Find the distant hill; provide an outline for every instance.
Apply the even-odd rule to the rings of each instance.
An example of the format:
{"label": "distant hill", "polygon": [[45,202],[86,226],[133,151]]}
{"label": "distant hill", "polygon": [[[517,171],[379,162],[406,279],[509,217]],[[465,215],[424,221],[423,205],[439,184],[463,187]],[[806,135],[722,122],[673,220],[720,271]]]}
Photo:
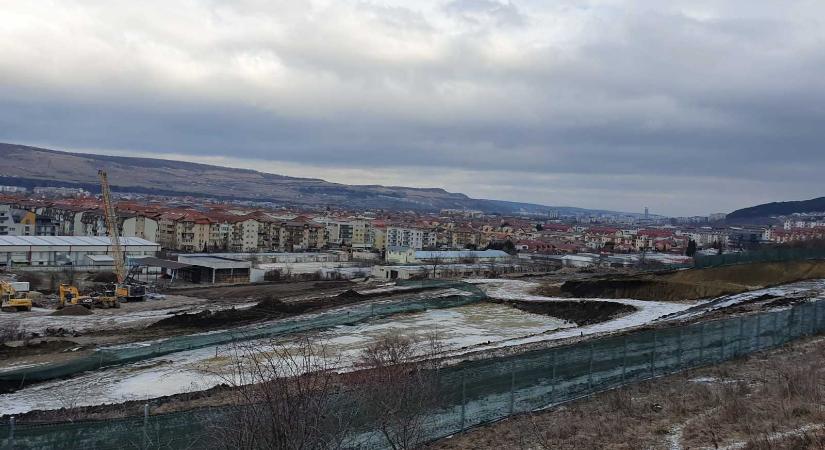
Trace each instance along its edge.
{"label": "distant hill", "polygon": [[230,168],[182,161],[73,153],[20,145],[0,143],[0,184],[24,186],[31,188],[38,186],[63,186],[82,187],[92,192],[99,192],[97,170],[101,168],[107,170],[113,191],[163,195],[188,195],[230,200],[268,201],[287,206],[341,206],[356,209],[374,209],[436,211],[442,209],[468,209],[507,214],[522,213],[541,214],[556,210],[563,214],[610,212],[567,207],[553,207],[535,204],[471,198],[462,193],[452,193],[440,188],[415,188],[396,186],[362,185],[349,185],[329,182],[319,179],[290,177],[245,169]]}
{"label": "distant hill", "polygon": [[727,215],[727,220],[755,219],[781,215],[789,215],[795,213],[818,212],[825,211],[825,196],[813,199],[801,201],[774,202],[759,205],[737,210]]}

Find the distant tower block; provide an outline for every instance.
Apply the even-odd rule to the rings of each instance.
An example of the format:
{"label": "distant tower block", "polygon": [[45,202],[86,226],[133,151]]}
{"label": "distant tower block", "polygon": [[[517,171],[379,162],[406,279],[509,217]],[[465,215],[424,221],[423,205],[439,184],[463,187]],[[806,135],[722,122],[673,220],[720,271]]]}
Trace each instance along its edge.
{"label": "distant tower block", "polygon": [[649,219],[649,209],[650,208],[646,207],[644,209],[644,217],[645,219]]}

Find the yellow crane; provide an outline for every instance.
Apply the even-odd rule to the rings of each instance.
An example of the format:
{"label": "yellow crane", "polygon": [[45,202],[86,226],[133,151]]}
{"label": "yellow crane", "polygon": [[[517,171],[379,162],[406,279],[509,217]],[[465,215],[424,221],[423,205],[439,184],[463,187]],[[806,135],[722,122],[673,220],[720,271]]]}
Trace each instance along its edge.
{"label": "yellow crane", "polygon": [[131,279],[130,274],[127,274],[123,250],[120,246],[118,223],[109,185],[108,177],[105,171],[101,169],[98,172],[104,205],[104,215],[108,234],[110,238],[115,271],[117,282],[115,286],[115,296],[119,299],[129,301],[137,301],[145,299],[145,287],[134,283]]}
{"label": "yellow crane", "polygon": [[0,281],[0,293],[1,305],[0,309],[5,312],[31,311],[32,307],[32,301],[26,294],[22,294],[17,291],[11,283],[4,281]]}

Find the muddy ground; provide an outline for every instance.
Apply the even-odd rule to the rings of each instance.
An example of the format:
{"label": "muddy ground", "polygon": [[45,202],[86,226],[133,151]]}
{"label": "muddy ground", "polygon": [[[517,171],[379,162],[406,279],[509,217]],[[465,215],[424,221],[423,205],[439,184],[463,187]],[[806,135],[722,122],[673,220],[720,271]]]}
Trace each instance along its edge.
{"label": "muddy ground", "polygon": [[567,280],[558,288],[553,285],[548,285],[546,295],[565,295],[580,298],[626,298],[646,300],[691,300],[740,293],[760,288],[809,279],[825,278],[825,261],[801,261],[795,262],[746,264],[716,268],[682,270],[656,274],[601,276],[580,280]]}
{"label": "muddy ground", "polygon": [[[30,312],[6,313],[0,315],[0,332],[16,329],[27,335],[25,340],[12,342],[7,345],[0,343],[0,356],[3,360],[1,367],[48,362],[56,362],[76,358],[88,353],[96,347],[166,337],[188,332],[202,331],[208,327],[199,323],[151,327],[153,323],[184,314],[207,316],[218,310],[231,310],[236,307],[249,307],[262,300],[275,301],[299,304],[313,298],[337,296],[351,289],[354,284],[349,282],[300,282],[296,283],[276,283],[239,286],[223,286],[173,290],[162,300],[123,303],[119,309],[94,309],[91,316],[52,316],[54,309],[36,308]],[[371,285],[363,285],[364,290]],[[248,321],[256,320],[248,317]]]}
{"label": "muddy ground", "polygon": [[717,366],[687,371],[683,373],[617,389],[543,411],[514,417],[433,443],[427,450],[507,449],[660,449],[723,448],[768,449],[772,448],[821,449],[825,446],[825,337],[820,336],[802,341],[774,350],[731,361]]}
{"label": "muddy ground", "polygon": [[578,300],[546,302],[509,301],[492,299],[489,301],[505,304],[530,313],[546,315],[572,322],[579,326],[595,324],[618,318],[626,314],[636,311],[633,306],[615,302]]}
{"label": "muddy ground", "polygon": [[[328,292],[318,297],[317,293],[310,297],[304,296],[281,299],[270,293],[265,294],[255,305],[244,309],[235,309],[205,310],[194,313],[175,314],[149,325],[150,329],[170,328],[181,330],[195,329],[201,331],[217,328],[222,328],[260,321],[277,319],[315,312],[330,308],[348,305],[388,296],[384,291],[370,292],[367,288],[361,292],[349,289],[336,293]],[[436,286],[405,288],[402,292],[406,295],[442,288]],[[343,285],[335,284],[333,289],[350,286],[350,284]]]}

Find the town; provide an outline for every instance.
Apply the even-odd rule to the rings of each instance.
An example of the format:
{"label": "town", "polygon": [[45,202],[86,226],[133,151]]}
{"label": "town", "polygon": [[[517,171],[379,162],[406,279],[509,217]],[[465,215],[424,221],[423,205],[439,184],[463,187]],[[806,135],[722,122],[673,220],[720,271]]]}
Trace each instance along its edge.
{"label": "town", "polygon": [[[658,264],[662,266],[688,264],[694,255],[737,252],[771,244],[780,244],[825,238],[825,213],[783,217],[775,226],[727,226],[724,214],[671,218],[645,214],[631,215],[616,214],[560,216],[557,212],[544,217],[488,215],[479,211],[443,210],[438,213],[414,212],[323,210],[295,210],[181,197],[164,199],[119,192],[117,204],[119,236],[140,239],[140,245],[127,244],[126,252],[131,262],[147,257],[170,256],[179,261],[209,261],[208,254],[241,261],[231,282],[289,278],[348,279],[373,275],[403,277],[483,274],[490,269],[489,261],[498,262],[495,272],[534,270],[543,266],[574,267],[628,267]],[[5,186],[0,188],[0,236],[35,236],[108,237],[101,197],[82,189],[42,187],[30,192],[21,187]],[[84,252],[82,258],[60,247],[83,240],[0,240],[0,264],[8,269],[73,266],[79,269],[111,266],[111,259],[97,257],[107,252],[107,246]],[[24,251],[33,244],[39,251]],[[438,265],[435,271],[429,270],[435,261]],[[387,265],[402,266],[388,271]]]}

